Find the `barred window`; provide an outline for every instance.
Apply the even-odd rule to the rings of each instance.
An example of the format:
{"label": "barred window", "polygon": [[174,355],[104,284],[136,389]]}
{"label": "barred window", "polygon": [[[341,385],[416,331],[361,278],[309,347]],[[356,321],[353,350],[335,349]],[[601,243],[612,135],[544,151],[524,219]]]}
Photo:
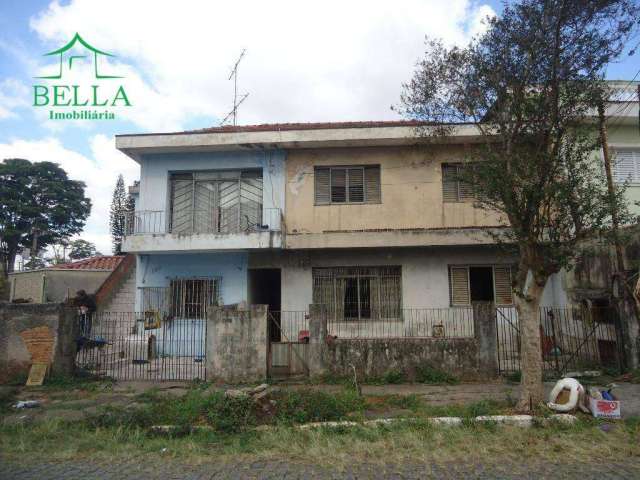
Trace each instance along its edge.
{"label": "barred window", "polygon": [[401,289],[401,266],[385,266],[383,267],[353,267],[319,268],[313,268],[313,303],[325,305],[331,318],[338,320],[351,320],[399,318],[402,304]]}
{"label": "barred window", "polygon": [[220,287],[220,278],[178,278],[170,280],[169,287],[142,287],[142,306],[144,312],[158,312],[167,318],[205,318],[210,307],[218,304]]}
{"label": "barred window", "polygon": [[470,305],[474,301],[492,301],[499,305],[509,305],[513,303],[511,267],[502,265],[477,266],[457,265],[449,267],[449,279],[450,301],[452,306]]}
{"label": "barred window", "polygon": [[460,163],[442,163],[442,178],[443,200],[446,203],[472,201],[474,198],[473,190],[471,185],[459,179],[462,172],[467,166]]}
{"label": "barred window", "polygon": [[381,199],[380,182],[380,167],[376,165],[368,166],[338,167],[318,167],[314,168],[315,186],[315,204],[346,203],[380,203]]}

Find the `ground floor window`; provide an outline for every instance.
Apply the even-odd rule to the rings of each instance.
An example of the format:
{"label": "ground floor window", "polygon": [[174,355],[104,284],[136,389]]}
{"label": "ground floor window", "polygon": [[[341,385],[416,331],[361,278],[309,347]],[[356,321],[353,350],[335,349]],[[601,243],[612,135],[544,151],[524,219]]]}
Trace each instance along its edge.
{"label": "ground floor window", "polygon": [[165,318],[205,318],[208,308],[218,304],[220,285],[220,278],[175,278],[170,280],[169,287],[142,287],[142,304],[144,312],[161,312]]}
{"label": "ground floor window", "polygon": [[361,320],[387,318],[399,318],[402,303],[401,296],[401,266],[386,266],[382,267],[349,267],[313,268],[313,303],[325,305],[331,318],[342,320]]}
{"label": "ground floor window", "polygon": [[498,265],[457,265],[449,267],[449,279],[450,301],[452,306],[470,305],[474,301],[491,301],[499,305],[509,305],[513,304],[512,285],[512,274],[510,266]]}

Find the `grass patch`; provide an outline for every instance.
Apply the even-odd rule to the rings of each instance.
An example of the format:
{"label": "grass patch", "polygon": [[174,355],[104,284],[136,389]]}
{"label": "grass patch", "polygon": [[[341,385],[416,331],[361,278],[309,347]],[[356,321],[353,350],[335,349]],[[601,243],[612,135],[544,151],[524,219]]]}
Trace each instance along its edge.
{"label": "grass patch", "polygon": [[430,425],[425,419],[375,426],[358,426],[354,428],[326,428],[303,430],[279,423],[265,431],[250,430],[237,433],[199,432],[179,438],[149,436],[141,427],[121,425],[90,428],[85,425],[53,421],[31,426],[0,427],[0,448],[7,459],[22,459],[35,456],[44,460],[87,459],[93,461],[116,460],[120,462],[142,458],[152,461],[168,461],[174,459],[187,463],[205,462],[214,458],[218,461],[232,460],[236,462],[263,460],[276,460],[315,462],[337,467],[350,465],[356,462],[379,463],[419,463],[469,461],[481,460],[499,463],[501,458],[518,458],[524,462],[531,459],[562,463],[568,458],[580,458],[582,462],[623,461],[640,455],[638,421],[619,423],[616,428],[608,433],[601,431],[595,422],[581,420],[574,425],[551,425],[528,429],[514,427],[466,423],[461,427],[446,427]]}
{"label": "grass patch", "polygon": [[430,384],[447,384],[451,385],[459,383],[459,379],[453,375],[450,374],[429,364],[423,364],[416,367],[415,376],[416,382]]}
{"label": "grass patch", "polygon": [[245,432],[251,427],[262,424],[285,423],[289,424],[319,421],[330,421],[361,417],[364,410],[364,401],[350,388],[332,394],[315,390],[286,390],[274,392],[268,399],[274,402],[269,404],[266,411],[247,396],[228,397],[221,391],[211,393],[195,385],[184,396],[178,397],[160,395],[157,390],[150,390],[135,397],[144,405],[133,407],[106,407],[86,421],[89,428],[114,428],[126,426],[147,429],[153,425],[174,425],[180,428],[195,425],[206,425],[221,433],[234,433]]}

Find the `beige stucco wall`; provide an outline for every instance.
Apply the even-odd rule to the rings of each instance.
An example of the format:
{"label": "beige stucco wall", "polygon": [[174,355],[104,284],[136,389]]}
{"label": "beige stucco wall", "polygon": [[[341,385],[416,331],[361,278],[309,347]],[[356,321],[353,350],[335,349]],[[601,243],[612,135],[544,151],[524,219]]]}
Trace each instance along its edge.
{"label": "beige stucco wall", "polygon": [[30,299],[32,303],[55,302],[62,302],[69,297],[74,297],[78,290],[83,289],[88,293],[95,293],[112,271],[65,270],[40,270],[29,272],[16,272],[9,275],[11,286],[11,299]]}
{"label": "beige stucco wall", "polygon": [[[288,233],[301,234],[340,230],[449,228],[499,225],[497,214],[474,208],[472,203],[442,203],[441,166],[443,162],[459,162],[465,158],[464,147],[457,145],[448,146],[394,147],[336,149],[290,150],[287,158],[286,211],[285,221]],[[377,163],[381,168],[381,183],[382,203],[376,204],[314,205],[314,166],[364,165]]]}
{"label": "beige stucco wall", "polygon": [[9,274],[9,279],[11,291],[11,300],[18,299],[30,300],[34,303],[41,303],[43,295],[43,281],[44,271],[33,271],[31,272],[17,272]]}

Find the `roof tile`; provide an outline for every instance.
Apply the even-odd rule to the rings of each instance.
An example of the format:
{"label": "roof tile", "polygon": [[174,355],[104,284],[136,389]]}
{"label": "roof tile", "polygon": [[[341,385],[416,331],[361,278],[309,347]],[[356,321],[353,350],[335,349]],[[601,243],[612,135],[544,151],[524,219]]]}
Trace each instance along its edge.
{"label": "roof tile", "polygon": [[71,270],[106,270],[110,271],[115,269],[124,258],[123,254],[118,256],[98,256],[64,264],[54,265],[48,268],[54,269]]}

